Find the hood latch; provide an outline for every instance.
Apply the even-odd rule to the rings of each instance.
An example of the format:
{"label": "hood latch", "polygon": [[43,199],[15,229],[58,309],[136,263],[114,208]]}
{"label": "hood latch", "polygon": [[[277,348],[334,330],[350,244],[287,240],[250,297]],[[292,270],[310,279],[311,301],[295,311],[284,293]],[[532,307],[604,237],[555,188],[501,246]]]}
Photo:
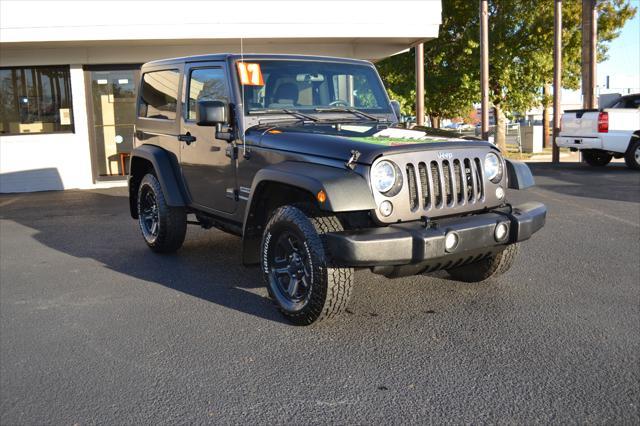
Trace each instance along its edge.
{"label": "hood latch", "polygon": [[345,164],[346,167],[352,170],[354,170],[357,162],[361,155],[360,151],[355,150],[351,150],[351,156],[347,162]]}

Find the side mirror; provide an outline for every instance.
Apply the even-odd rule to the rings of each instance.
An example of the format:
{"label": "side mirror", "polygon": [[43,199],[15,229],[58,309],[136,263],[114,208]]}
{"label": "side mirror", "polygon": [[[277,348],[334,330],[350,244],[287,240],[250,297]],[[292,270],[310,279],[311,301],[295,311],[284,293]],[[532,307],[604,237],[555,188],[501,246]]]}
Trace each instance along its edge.
{"label": "side mirror", "polygon": [[402,117],[401,114],[401,107],[399,102],[395,100],[391,100],[390,103],[391,107],[395,114],[398,121],[399,122],[400,122]]}
{"label": "side mirror", "polygon": [[229,113],[229,106],[226,102],[219,100],[200,100],[197,102],[196,115],[197,126],[216,126],[228,123]]}

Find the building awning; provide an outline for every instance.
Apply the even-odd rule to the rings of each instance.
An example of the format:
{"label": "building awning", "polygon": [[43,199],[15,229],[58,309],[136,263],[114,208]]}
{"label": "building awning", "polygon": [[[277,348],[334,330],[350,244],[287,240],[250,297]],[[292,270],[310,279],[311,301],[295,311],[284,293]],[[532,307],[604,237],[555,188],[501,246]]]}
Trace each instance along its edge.
{"label": "building awning", "polygon": [[[240,51],[240,38],[246,53],[292,53],[343,56],[374,60],[390,56],[418,43],[437,37],[441,18],[441,1],[209,1],[154,2],[140,1],[117,2],[105,1],[78,2],[72,1],[0,2],[0,29],[2,34],[0,65],[29,65],[38,60],[32,52],[62,54],[77,63],[140,62],[177,55]],[[160,51],[149,47],[166,47]]]}

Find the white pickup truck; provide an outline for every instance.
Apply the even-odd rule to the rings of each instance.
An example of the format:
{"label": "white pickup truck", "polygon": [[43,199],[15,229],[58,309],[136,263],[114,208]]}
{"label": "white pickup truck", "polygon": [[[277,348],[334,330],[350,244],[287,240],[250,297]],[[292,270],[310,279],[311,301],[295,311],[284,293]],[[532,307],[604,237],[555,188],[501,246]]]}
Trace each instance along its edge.
{"label": "white pickup truck", "polygon": [[633,94],[618,98],[602,109],[566,110],[562,117],[561,124],[561,130],[556,140],[558,146],[581,151],[585,162],[592,166],[605,166],[614,158],[624,158],[627,166],[633,169],[640,170],[640,94]]}

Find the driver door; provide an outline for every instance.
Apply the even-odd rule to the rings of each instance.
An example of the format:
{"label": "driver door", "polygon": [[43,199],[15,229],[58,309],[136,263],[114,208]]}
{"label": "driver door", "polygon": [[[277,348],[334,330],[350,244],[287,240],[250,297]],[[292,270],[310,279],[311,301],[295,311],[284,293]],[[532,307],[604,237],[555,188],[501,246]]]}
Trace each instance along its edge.
{"label": "driver door", "polygon": [[215,138],[215,127],[200,126],[196,125],[196,109],[198,100],[223,100],[229,103],[229,86],[224,62],[188,63],[185,68],[185,103],[184,112],[181,119],[181,165],[183,175],[194,204],[203,209],[231,213],[235,211],[237,204],[235,197],[236,179],[236,163],[226,154],[228,141]]}

